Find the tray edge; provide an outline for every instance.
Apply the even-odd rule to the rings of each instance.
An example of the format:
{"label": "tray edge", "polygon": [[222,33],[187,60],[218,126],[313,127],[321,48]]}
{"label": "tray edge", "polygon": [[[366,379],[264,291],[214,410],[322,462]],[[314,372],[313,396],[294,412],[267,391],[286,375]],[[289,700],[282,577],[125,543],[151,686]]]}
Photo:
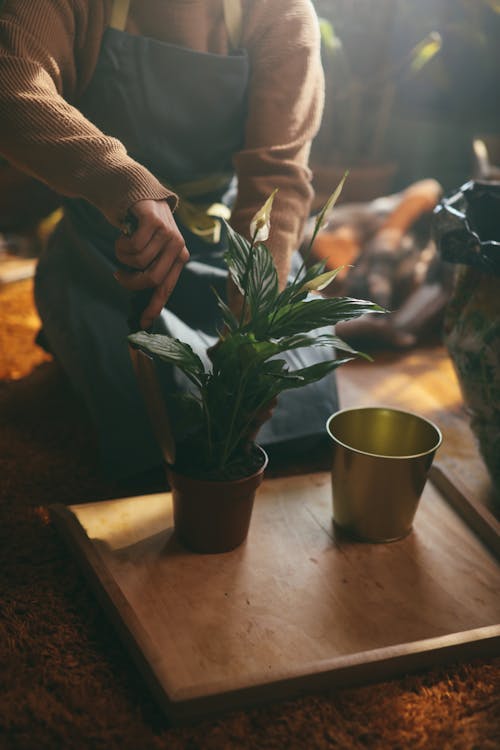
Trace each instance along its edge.
{"label": "tray edge", "polygon": [[[172,725],[179,725],[272,701],[291,699],[305,694],[377,682],[408,673],[420,671],[458,659],[463,660],[500,655],[500,624],[392,646],[335,658],[328,662],[317,663],[314,673],[304,672],[268,682],[263,681],[247,687],[210,695],[194,696],[185,691],[171,695],[154,668],[154,654],[150,647],[149,638],[120,589],[109,575],[80,523],[69,507],[61,504],[49,505],[50,516],[61,535],[76,556],[87,581],[112,623],[155,699]],[[127,612],[127,622],[119,613],[120,609]],[[144,657],[150,653],[150,660]]]}

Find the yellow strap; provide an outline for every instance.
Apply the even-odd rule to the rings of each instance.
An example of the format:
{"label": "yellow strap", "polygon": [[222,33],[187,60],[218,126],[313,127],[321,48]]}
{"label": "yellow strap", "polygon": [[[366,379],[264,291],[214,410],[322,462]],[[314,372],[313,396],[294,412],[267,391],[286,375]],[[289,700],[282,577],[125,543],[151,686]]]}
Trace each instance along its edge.
{"label": "yellow strap", "polygon": [[109,26],[122,32],[125,28],[129,12],[130,0],[113,0],[110,22]]}
{"label": "yellow strap", "polygon": [[242,11],[241,0],[223,0],[225,21],[227,30],[231,45],[234,50],[239,49],[241,41],[242,29]]}
{"label": "yellow strap", "polygon": [[226,175],[215,175],[172,186],[161,180],[164,185],[175,192],[180,199],[175,213],[180,222],[194,234],[211,244],[216,244],[220,241],[221,229],[220,219],[230,220],[231,212],[229,207],[221,203],[197,203],[192,200],[219,190],[227,186],[228,179]]}
{"label": "yellow strap", "polygon": [[209,205],[194,204],[180,197],[178,206],[175,213],[177,219],[194,234],[210,244],[216,244],[220,241],[221,233],[221,224],[220,219],[224,219],[229,220],[231,213],[229,208],[225,205],[220,203],[216,203]]}

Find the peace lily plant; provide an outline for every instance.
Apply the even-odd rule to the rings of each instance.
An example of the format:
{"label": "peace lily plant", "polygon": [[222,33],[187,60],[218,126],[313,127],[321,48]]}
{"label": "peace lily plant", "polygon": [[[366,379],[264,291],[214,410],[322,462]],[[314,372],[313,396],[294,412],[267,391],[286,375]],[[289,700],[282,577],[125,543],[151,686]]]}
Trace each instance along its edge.
{"label": "peace lily plant", "polygon": [[[348,298],[324,298],[318,293],[332,281],[339,269],[327,272],[323,262],[308,266],[308,256],[316,235],[341,192],[345,176],[318,216],[306,256],[292,283],[279,292],[277,272],[271,254],[265,243],[269,236],[271,212],[275,191],[250,223],[250,242],[226,224],[228,247],[224,257],[230,276],[242,297],[241,312],[237,316],[215,292],[223,323],[218,342],[203,362],[187,343],[163,334],[134,333],[129,336],[131,343],[181,370],[190,382],[192,389],[176,396],[176,433],[182,435],[177,444],[175,469],[179,473],[210,480],[236,479],[251,474],[262,460],[261,453],[253,449],[252,435],[263,413],[283,390],[299,388],[322,378],[359,354],[332,332],[324,332],[325,327],[371,312],[384,312],[372,302]],[[332,358],[301,369],[291,370],[281,355],[288,351],[307,347],[332,347]],[[333,348],[343,355],[336,359]]]}

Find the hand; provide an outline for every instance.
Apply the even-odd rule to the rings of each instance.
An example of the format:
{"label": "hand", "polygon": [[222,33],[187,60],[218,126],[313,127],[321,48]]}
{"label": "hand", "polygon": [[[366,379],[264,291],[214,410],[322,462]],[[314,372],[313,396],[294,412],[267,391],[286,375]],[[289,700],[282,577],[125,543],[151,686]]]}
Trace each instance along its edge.
{"label": "hand", "polygon": [[189,259],[189,253],[167,202],[163,200],[148,200],[137,201],[129,210],[138,220],[138,227],[131,236],[122,236],[115,242],[115,253],[118,261],[138,271],[119,270],[115,275],[119,283],[129,290],[136,291],[148,288],[154,289],[149,303],[142,314],[140,323],[143,329],[148,329],[164,307],[174,288],[185,264]]}

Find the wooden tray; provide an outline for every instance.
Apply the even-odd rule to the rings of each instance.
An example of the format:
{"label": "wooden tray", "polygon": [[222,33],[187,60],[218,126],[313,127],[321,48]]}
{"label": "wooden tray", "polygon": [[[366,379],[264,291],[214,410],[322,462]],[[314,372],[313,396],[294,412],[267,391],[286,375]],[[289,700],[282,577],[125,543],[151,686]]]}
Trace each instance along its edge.
{"label": "wooden tray", "polygon": [[171,495],[161,494],[66,507],[58,505],[51,508],[53,518],[77,556],[125,644],[170,720],[177,723],[240,707],[331,687],[379,680],[446,661],[500,653],[500,568],[494,556],[429,481],[426,487],[411,535],[393,544],[361,544],[339,539],[332,530],[330,477],[326,473],[266,480],[260,489],[247,542],[234,552],[214,556],[189,554],[176,542],[172,529]]}

